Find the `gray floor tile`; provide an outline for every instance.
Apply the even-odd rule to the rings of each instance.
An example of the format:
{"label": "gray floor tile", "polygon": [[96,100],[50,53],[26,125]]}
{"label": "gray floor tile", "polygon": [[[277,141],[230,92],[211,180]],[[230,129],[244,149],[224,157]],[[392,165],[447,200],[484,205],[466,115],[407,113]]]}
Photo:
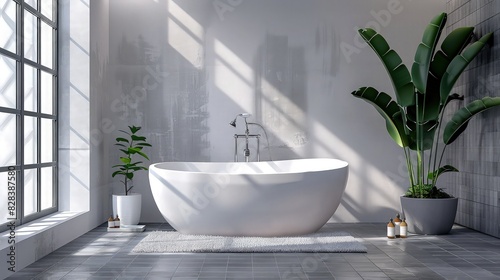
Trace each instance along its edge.
{"label": "gray floor tile", "polygon": [[[151,231],[160,230],[173,230],[168,224],[148,224],[148,230],[143,233],[107,233],[104,227],[99,227],[73,241],[17,273],[7,279],[152,279],[181,279],[185,280],[222,279],[316,279],[356,280],[367,279],[478,279],[482,280],[500,279],[500,240],[456,225],[451,234],[440,236],[424,236],[412,235],[406,239],[386,240],[384,224],[328,224],[324,226],[348,232],[363,243],[369,249],[367,254],[353,253],[336,254],[332,253],[217,253],[177,254],[137,254],[131,253],[132,248]],[[86,253],[86,256],[75,256],[74,252]]]}

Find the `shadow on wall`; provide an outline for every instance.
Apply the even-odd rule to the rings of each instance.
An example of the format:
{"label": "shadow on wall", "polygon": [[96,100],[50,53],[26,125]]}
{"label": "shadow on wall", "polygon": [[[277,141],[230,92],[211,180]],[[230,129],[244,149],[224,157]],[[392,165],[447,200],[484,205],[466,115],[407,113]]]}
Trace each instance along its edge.
{"label": "shadow on wall", "polygon": [[289,37],[267,34],[263,43],[259,48],[254,62],[255,80],[255,110],[257,120],[271,132],[270,147],[294,148],[307,145],[308,140],[306,131],[307,119],[307,76],[304,47],[290,47],[288,41]]}
{"label": "shadow on wall", "polygon": [[[332,132],[330,123],[323,124],[313,117],[315,112],[309,112],[309,101],[319,96],[309,93],[308,82],[315,77],[309,77],[308,66],[312,62],[306,61],[306,54],[309,50],[304,45],[290,44],[290,35],[277,35],[262,29],[263,38],[250,64],[244,60],[245,54],[239,49],[235,47],[236,42],[223,40],[232,36],[214,36],[216,41],[230,51],[229,54],[238,58],[229,60],[225,56],[217,58],[218,53],[214,54],[217,60],[221,60],[225,71],[230,71],[229,77],[235,76],[236,82],[244,83],[254,90],[254,109],[256,121],[262,124],[268,131],[274,158],[290,158],[313,155],[316,145],[329,156],[338,156],[343,153],[340,147],[331,146],[339,141],[343,141],[341,135],[336,135]],[[315,66],[320,63],[321,78],[334,76],[339,72],[340,58],[339,48],[340,40],[333,27],[326,27],[325,23],[320,23],[316,28],[313,36],[315,56],[321,57],[319,62],[315,62]],[[355,201],[367,201],[366,193],[362,193],[355,200],[352,195],[344,194],[345,199],[343,205],[350,214],[357,219],[362,220],[367,215],[363,211],[363,203],[355,203]],[[198,44],[209,46],[214,43],[212,39],[200,40],[195,36],[196,30],[183,24],[183,21],[175,21],[175,26],[182,26],[182,30],[190,36],[190,40],[197,40]],[[232,101],[230,106],[236,108],[248,106],[237,99],[230,86],[226,88],[218,88],[227,99]],[[337,141],[333,142],[319,137],[316,130],[314,135],[308,135],[316,125],[320,127]],[[354,175],[362,181],[360,185],[367,186],[372,179],[365,173]],[[189,3],[181,1],[171,1],[188,13],[192,8]],[[196,11],[187,15],[188,20],[205,22],[195,16],[201,12]],[[178,53],[177,57],[181,58],[185,57],[185,50],[174,48]],[[393,210],[381,208],[375,214],[386,213],[392,214]],[[321,89],[331,91],[332,84],[324,83]],[[246,70],[250,70],[252,74],[251,80],[247,78]],[[384,189],[373,190],[383,196]],[[360,172],[352,168],[350,172]],[[227,21],[222,29],[227,28]],[[228,61],[237,62],[224,64]],[[242,69],[237,63],[242,63]],[[324,78],[327,82],[332,80]],[[235,32],[240,29],[234,28]]]}
{"label": "shadow on wall", "polygon": [[[138,2],[134,0],[110,1],[110,68],[109,91],[103,103],[103,117],[107,118],[116,128],[115,132],[107,134],[104,138],[104,146],[108,148],[111,160],[105,167],[106,171],[118,161],[118,152],[113,145],[118,130],[130,125],[142,126],[145,135],[153,147],[148,150],[151,163],[170,161],[210,161],[210,141],[208,135],[210,131],[207,124],[209,116],[207,107],[209,96],[206,86],[207,75],[203,66],[204,56],[203,52],[204,44],[203,37],[194,36],[186,22],[179,19],[185,16],[176,12],[170,1],[162,0],[149,3]],[[135,192],[143,193],[143,205],[141,221],[150,221],[157,222],[161,219],[150,192],[147,172],[142,172],[135,178]],[[118,185],[110,176],[107,180],[113,187]],[[137,16],[137,9],[141,10],[147,17]],[[188,50],[196,56],[192,59],[185,54]],[[124,18],[135,20],[124,21]],[[192,63],[198,59],[200,63]],[[102,172],[107,175],[112,172]]]}
{"label": "shadow on wall", "polygon": [[[334,91],[332,76],[339,75],[341,58],[339,49],[341,30],[336,35],[334,22],[325,17],[299,30],[290,30],[294,27],[267,28],[264,23],[256,23],[253,12],[263,4],[248,1],[233,13],[227,12],[224,24],[219,23],[210,1],[201,4],[197,1],[164,0],[141,2],[140,11],[148,17],[137,17],[138,2],[134,0],[111,1],[110,42],[110,87],[104,111],[118,128],[131,124],[142,126],[154,147],[150,152],[152,162],[175,161],[210,161],[226,151],[228,156],[232,149],[231,134],[219,139],[224,143],[219,146],[212,136],[224,129],[234,114],[229,115],[225,122],[209,128],[208,121],[224,119],[222,109],[253,112],[256,120],[268,130],[273,151],[280,154],[274,159],[283,158],[310,157],[316,155],[339,157],[353,162],[351,173],[356,180],[355,187],[342,203],[351,216],[361,220],[370,210],[362,203],[371,201],[370,195],[376,194],[378,201],[386,201],[384,186],[365,191],[372,182],[381,178],[379,164],[368,147],[353,150],[350,146],[359,144],[361,140],[341,134],[352,129],[344,124],[342,103],[350,97],[348,92],[341,92],[334,98],[321,93]],[[249,36],[242,42],[241,31],[247,20],[252,23],[248,31]],[[287,11],[277,2],[265,4],[272,11]],[[114,136],[107,137],[106,147],[111,147]],[[324,100],[338,107],[325,109]],[[147,175],[141,175],[137,181],[147,183]],[[294,0],[295,5],[306,5]],[[380,177],[371,177],[370,171]],[[113,150],[110,158],[116,158]]]}
{"label": "shadow on wall", "polygon": [[163,45],[161,51],[139,35],[135,41],[126,39],[128,35],[124,32],[119,46],[114,74],[116,79],[115,89],[120,93],[119,101],[112,103],[118,110],[120,122],[143,126],[153,145],[151,162],[188,160],[195,158],[201,161],[209,161],[210,155],[208,151],[209,141],[207,136],[209,129],[206,124],[209,115],[205,105],[208,103],[209,96],[206,90],[205,71],[194,67],[171,47]]}
{"label": "shadow on wall", "polygon": [[[206,105],[210,100],[206,87],[206,74],[204,68],[193,64],[178,50],[176,42],[170,43],[173,33],[190,34],[189,29],[178,19],[179,15],[174,15],[167,0],[140,7],[146,9],[154,9],[149,19],[140,19],[142,22],[113,24],[113,32],[110,32],[110,41],[116,44],[111,46],[112,84],[110,104],[110,119],[123,126],[132,124],[142,126],[153,147],[150,151],[152,162],[193,160],[209,162],[210,158],[207,120],[209,115]],[[117,3],[121,8],[112,18],[136,17],[135,3],[128,1],[130,3]],[[203,41],[197,38],[184,42],[183,48],[192,50],[196,53],[203,53]],[[135,24],[140,25],[140,30],[131,26]],[[202,54],[199,59],[204,60]]]}
{"label": "shadow on wall", "polygon": [[[201,161],[210,161],[210,155],[207,150],[210,145],[207,135],[209,130],[206,124],[209,116],[205,106],[208,102],[208,94],[206,90],[205,71],[195,68],[173,49],[169,48],[161,53],[166,54],[166,58],[154,55],[159,51],[153,48],[140,35],[136,41],[128,41],[124,35],[118,51],[118,63],[114,75],[116,76],[117,88],[120,93],[119,100],[112,103],[118,114],[119,121],[142,126],[151,140],[153,147],[151,162],[189,160],[195,158]],[[157,63],[162,60],[173,62],[180,71],[176,71],[171,65]],[[148,84],[143,88],[136,85],[143,85],[146,79]],[[161,78],[161,84],[156,84],[156,80]]]}
{"label": "shadow on wall", "polygon": [[[255,80],[255,111],[259,120],[271,133],[270,141],[272,148],[285,151],[289,157],[293,151],[302,148],[306,150],[302,152],[307,156],[313,154],[314,145],[319,146],[330,155],[341,158],[340,147],[331,146],[338,141],[329,143],[315,135],[308,136],[311,130],[310,124],[316,122],[308,111],[308,73],[305,55],[306,51],[304,47],[293,47],[289,45],[289,41],[287,36],[267,34],[264,41],[259,48],[254,62]],[[355,192],[345,192],[341,204],[350,215],[361,221],[367,219],[376,220],[380,217],[395,215],[394,208],[384,207],[378,207],[368,214],[362,201],[367,201],[366,192],[362,192],[356,197],[352,196]],[[336,36],[332,30],[333,35],[322,35],[317,49],[323,49],[321,53],[332,60],[322,64],[321,70],[323,75],[334,75],[338,71],[339,57],[335,47],[327,51],[323,45],[338,46],[339,42],[335,40]],[[372,184],[373,177],[367,175],[371,172],[362,173],[351,166],[350,170],[351,176],[362,179],[362,185],[376,188],[376,193],[383,197],[384,190]],[[334,135],[341,141],[342,135]],[[342,221],[342,217],[337,217],[338,221]],[[325,28],[317,28],[321,31]],[[331,89],[331,85],[326,87]],[[294,156],[299,156],[296,152]]]}

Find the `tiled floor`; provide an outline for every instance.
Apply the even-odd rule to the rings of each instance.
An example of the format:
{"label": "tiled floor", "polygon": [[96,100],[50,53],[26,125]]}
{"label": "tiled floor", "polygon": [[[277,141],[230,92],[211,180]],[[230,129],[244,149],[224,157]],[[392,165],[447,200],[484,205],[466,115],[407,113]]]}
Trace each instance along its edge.
{"label": "tiled floor", "polygon": [[332,254],[320,253],[277,253],[193,254],[131,254],[132,248],[152,230],[172,230],[168,224],[149,224],[145,233],[108,233],[104,226],[95,229],[17,273],[9,279],[171,279],[213,279],[364,279],[500,279],[500,240],[456,225],[451,234],[443,236],[411,236],[406,239],[389,240],[385,237],[385,224],[327,224],[326,226],[348,232],[368,247],[368,253],[336,253]]}

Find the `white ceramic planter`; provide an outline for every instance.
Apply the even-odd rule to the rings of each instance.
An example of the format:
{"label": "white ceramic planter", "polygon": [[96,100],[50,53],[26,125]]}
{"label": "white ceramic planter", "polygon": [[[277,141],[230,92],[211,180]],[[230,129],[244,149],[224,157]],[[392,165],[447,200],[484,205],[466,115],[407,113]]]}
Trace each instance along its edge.
{"label": "white ceramic planter", "polygon": [[401,195],[401,206],[408,225],[408,231],[419,234],[430,234],[432,235],[445,234],[449,233],[454,223],[457,209],[458,198],[427,199],[413,198],[408,198]]}
{"label": "white ceramic planter", "polygon": [[126,195],[113,195],[113,212],[115,216],[117,215],[119,216],[121,225],[137,225],[139,222],[141,213],[142,195],[137,193]]}

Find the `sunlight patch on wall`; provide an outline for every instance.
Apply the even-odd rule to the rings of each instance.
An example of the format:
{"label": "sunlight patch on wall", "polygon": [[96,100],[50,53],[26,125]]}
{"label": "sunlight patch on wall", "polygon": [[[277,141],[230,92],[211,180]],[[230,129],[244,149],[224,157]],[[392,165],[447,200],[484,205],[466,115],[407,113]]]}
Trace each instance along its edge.
{"label": "sunlight patch on wall", "polygon": [[247,84],[251,84],[254,74],[252,68],[246,63],[236,54],[225,45],[217,39],[214,39],[214,50],[217,58],[216,61],[215,66],[225,66],[232,69],[239,77],[240,79]]}
{"label": "sunlight patch on wall", "polygon": [[214,64],[214,82],[217,88],[221,91],[236,104],[248,112],[253,112],[252,106],[254,98],[251,83],[253,76],[253,72],[251,68],[232,51],[220,41],[214,38],[214,50],[216,58]]}
{"label": "sunlight patch on wall", "polygon": [[[312,135],[315,135],[315,141],[316,143],[315,148],[315,153],[323,155],[326,157],[339,157],[339,159],[349,159],[349,166],[357,168],[364,163],[361,156],[354,150],[350,146],[345,143],[331,131],[327,128],[320,122],[316,120],[311,120],[310,125],[310,131]],[[333,149],[330,147],[335,147]]]}
{"label": "sunlight patch on wall", "polygon": [[[305,110],[299,106],[298,100],[293,100],[295,92],[284,93],[270,82],[263,73],[273,72],[277,83],[286,88],[291,88],[296,72],[291,69],[292,65],[285,63],[280,63],[269,68],[265,68],[266,62],[258,64],[265,69],[259,69],[258,73],[229,48],[219,40],[214,39],[215,65],[214,77],[215,85],[235,103],[246,111],[254,114],[252,121],[257,121],[265,127],[270,136],[270,145],[291,148],[305,145],[308,140],[304,130],[307,120]],[[305,90],[298,95],[303,97]],[[264,134],[260,130],[255,133]],[[301,105],[306,104],[302,101]]]}
{"label": "sunlight patch on wall", "polygon": [[[388,209],[400,204],[397,196],[387,195],[387,190],[398,189],[389,174],[384,173],[377,167],[363,159],[363,156],[351,148],[351,146],[343,141],[321,123],[315,120],[311,120],[310,129],[311,135],[314,135],[314,154],[323,157],[330,157],[348,161],[350,174],[346,191],[341,206],[338,211],[342,211],[343,220],[347,221],[355,218],[356,214],[366,211],[367,207],[373,207],[374,210],[379,211],[378,207],[374,204],[386,205]],[[345,213],[342,208],[347,209]]]}
{"label": "sunlight patch on wall", "polygon": [[196,68],[199,69],[203,68],[204,64],[203,35],[205,29],[194,19],[173,1],[170,1],[168,8],[169,13],[168,24],[168,44],[174,49]]}

